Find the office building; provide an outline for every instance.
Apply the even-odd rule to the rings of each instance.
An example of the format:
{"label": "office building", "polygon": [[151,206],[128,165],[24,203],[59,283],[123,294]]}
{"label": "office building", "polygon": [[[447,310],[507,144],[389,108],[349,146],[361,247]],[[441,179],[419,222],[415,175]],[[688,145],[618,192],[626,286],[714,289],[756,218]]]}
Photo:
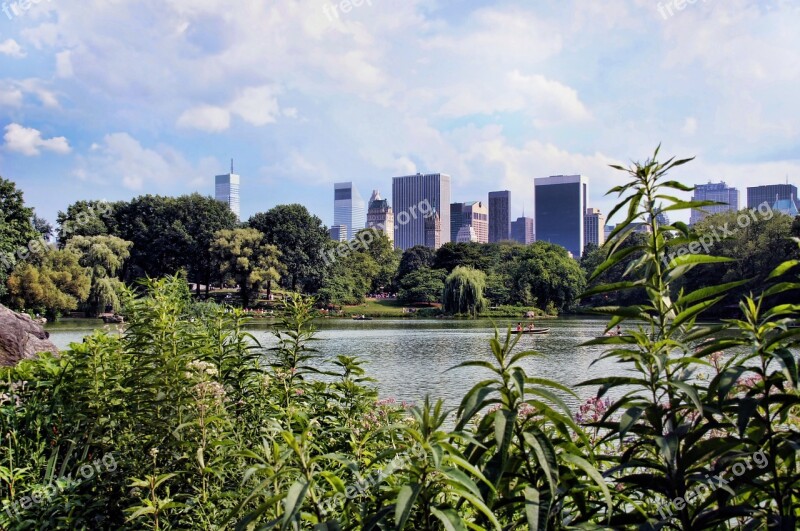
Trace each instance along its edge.
{"label": "office building", "polygon": [[512,240],[526,245],[536,242],[534,227],[535,219],[523,216],[511,223],[511,233],[510,235]]}
{"label": "office building", "polygon": [[603,245],[605,241],[605,223],[606,219],[599,209],[594,208],[590,208],[586,210],[584,231],[586,244],[593,243],[599,247]]}
{"label": "office building", "polygon": [[426,237],[425,214],[435,210],[439,228],[439,246],[450,241],[450,203],[451,179],[449,175],[437,173],[424,175],[419,173],[411,176],[394,177],[392,189],[392,204],[394,209],[395,227],[395,247],[402,250],[406,250],[417,245],[426,245]]}
{"label": "office building", "polygon": [[789,199],[780,199],[776,200],[772,206],[772,211],[777,212],[794,217],[798,216],[799,212],[796,201],[793,195]]}
{"label": "office building", "polygon": [[370,200],[367,212],[367,228],[371,228],[381,231],[386,235],[390,242],[394,243],[394,220],[393,211],[387,199],[382,199],[378,190],[374,190]]}
{"label": "office building", "polygon": [[334,183],[334,226],[341,226],[343,225],[347,227],[347,239],[352,241],[358,231],[366,227],[366,219],[365,204],[362,198],[352,182]]}
{"label": "office building", "polygon": [[722,204],[703,207],[700,209],[691,209],[690,224],[694,224],[700,221],[709,215],[730,211],[739,211],[739,193],[737,189],[729,186],[724,182],[710,183],[703,185],[697,185],[693,194],[692,201],[714,201]]}
{"label": "office building", "polygon": [[225,203],[236,216],[240,220],[240,176],[233,173],[233,160],[231,163],[231,172],[228,174],[215,176],[215,200]]}
{"label": "office building", "polygon": [[464,203],[450,203],[450,242],[457,242],[457,236],[463,224],[463,213]]}
{"label": "office building", "polygon": [[494,243],[510,239],[510,225],[511,221],[510,214],[510,191],[496,191],[494,192],[489,192],[488,198],[489,230],[489,242]]}
{"label": "office building", "polygon": [[339,226],[334,226],[329,229],[329,234],[331,239],[335,241],[344,242],[348,242],[348,228],[344,224]]}
{"label": "office building", "polygon": [[[458,235],[465,226],[473,228],[475,234],[479,243],[489,243],[489,212],[486,204],[478,201],[465,202],[461,208],[461,221]],[[451,224],[453,218],[451,213]]]}
{"label": "office building", "polygon": [[765,185],[747,188],[747,209],[756,209],[765,202],[769,205],[774,205],[776,201],[793,199],[798,197],[798,190],[796,186],[788,184]]}
{"label": "office building", "polygon": [[423,219],[424,227],[424,240],[423,245],[436,250],[440,248],[442,244],[442,233],[441,218],[437,210],[435,210],[426,214]]}
{"label": "office building", "polygon": [[535,179],[535,228],[537,241],[545,241],[560,245],[568,250],[575,257],[581,257],[585,245],[584,224],[584,219],[587,207],[588,187],[588,177],[580,175],[560,175]]}
{"label": "office building", "polygon": [[478,242],[478,238],[474,228],[469,225],[463,225],[457,234],[456,243],[468,243],[472,242],[476,243]]}

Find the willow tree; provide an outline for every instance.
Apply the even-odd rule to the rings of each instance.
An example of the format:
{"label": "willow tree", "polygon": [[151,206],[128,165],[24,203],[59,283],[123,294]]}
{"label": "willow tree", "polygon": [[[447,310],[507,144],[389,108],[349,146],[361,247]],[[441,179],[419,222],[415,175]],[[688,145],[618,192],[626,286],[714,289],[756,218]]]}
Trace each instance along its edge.
{"label": "willow tree", "polygon": [[257,293],[263,282],[269,285],[280,280],[281,274],[285,269],[280,261],[281,253],[276,246],[264,243],[264,234],[256,229],[248,228],[244,229],[221,230],[215,233],[215,238],[210,247],[211,254],[219,265],[221,274],[229,274],[239,283],[242,302],[244,308],[249,307],[250,297],[253,291]]}
{"label": "willow tree", "polygon": [[130,251],[133,243],[114,236],[97,235],[99,236],[76,236],[70,239],[65,249],[77,252],[80,256],[80,264],[84,267],[89,268],[91,279],[91,287],[88,301],[90,313],[98,314],[107,306],[111,306],[117,312],[121,306],[119,297],[124,284],[117,276],[126,260],[130,257]]}
{"label": "willow tree", "polygon": [[446,278],[443,293],[443,303],[445,312],[453,314],[465,314],[476,316],[486,307],[486,301],[484,297],[484,292],[486,281],[486,275],[481,271],[459,266]]}

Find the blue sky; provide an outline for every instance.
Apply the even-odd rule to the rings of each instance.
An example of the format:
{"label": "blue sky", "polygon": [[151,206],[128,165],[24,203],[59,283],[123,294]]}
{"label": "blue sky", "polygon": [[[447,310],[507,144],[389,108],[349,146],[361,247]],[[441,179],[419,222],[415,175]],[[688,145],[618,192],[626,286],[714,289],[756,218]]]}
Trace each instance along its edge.
{"label": "blue sky", "polygon": [[613,202],[603,194],[621,178],[607,165],[645,158],[660,141],[665,153],[698,158],[674,176],[692,183],[724,180],[739,188],[788,181],[800,184],[800,3],[787,0],[731,0],[493,1],[363,0],[358,8],[327,0],[114,0],[40,0],[25,10],[23,2],[0,13],[0,175],[16,182],[39,214],[53,221],[58,210],[79,199],[125,199],[142,194],[213,193],[213,175],[226,171],[232,156],[242,180],[242,211],[244,218],[282,203],[301,202],[330,225],[333,215],[333,182],[353,180],[365,198],[376,188],[390,197],[391,176],[420,172],[445,172],[453,176],[453,201],[485,200],[489,190],[511,189],[514,216],[533,209],[533,178],[549,175],[583,173],[591,178],[591,205],[608,212]]}

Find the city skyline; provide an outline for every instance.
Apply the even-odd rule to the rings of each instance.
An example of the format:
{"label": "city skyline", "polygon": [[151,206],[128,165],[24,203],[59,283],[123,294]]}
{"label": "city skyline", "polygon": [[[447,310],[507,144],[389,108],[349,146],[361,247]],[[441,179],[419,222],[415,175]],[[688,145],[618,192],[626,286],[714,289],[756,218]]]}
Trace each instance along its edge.
{"label": "city skyline", "polygon": [[[592,177],[590,204],[608,213],[613,198],[603,195],[623,177],[607,166],[645,159],[660,142],[665,156],[698,157],[691,165],[677,169],[671,177],[691,185],[721,179],[741,190],[764,183],[797,182],[800,175],[800,131],[793,125],[800,108],[795,89],[800,83],[800,60],[794,53],[800,10],[790,3],[763,4],[755,1],[698,2],[664,20],[654,5],[628,0],[602,5],[467,0],[458,4],[387,1],[329,19],[322,10],[326,0],[258,2],[246,0],[235,6],[213,0],[188,9],[170,1],[146,6],[125,0],[86,7],[68,2],[40,2],[12,20],[0,19],[0,175],[17,183],[36,212],[53,223],[57,212],[80,199],[126,200],[142,194],[178,195],[213,190],[214,176],[226,173],[231,154],[248,186],[240,201],[242,219],[280,204],[302,203],[329,225],[333,224],[328,191],[333,182],[352,181],[360,190],[387,189],[390,176],[439,171],[453,175],[455,201],[483,198],[488,190],[512,191],[511,219],[532,202],[531,176],[581,173]],[[630,101],[649,101],[645,106],[618,105]],[[644,67],[650,75],[632,77]]]}

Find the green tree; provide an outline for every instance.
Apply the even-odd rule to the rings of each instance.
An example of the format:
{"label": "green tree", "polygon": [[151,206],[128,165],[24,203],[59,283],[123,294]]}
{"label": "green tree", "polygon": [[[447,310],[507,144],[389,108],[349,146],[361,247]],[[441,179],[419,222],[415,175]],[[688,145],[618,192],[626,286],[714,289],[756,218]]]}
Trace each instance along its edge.
{"label": "green tree", "polygon": [[249,219],[247,225],[262,232],[265,236],[266,243],[276,246],[281,253],[282,261],[288,269],[284,285],[294,291],[301,284],[306,291],[316,291],[321,283],[325,270],[323,253],[330,238],[320,219],[312,214],[302,205],[293,204],[291,205],[279,205],[265,213],[258,213]]}
{"label": "green tree", "polygon": [[264,235],[255,228],[219,230],[209,250],[219,266],[221,273],[230,275],[236,280],[240,287],[240,292],[243,306],[248,308],[253,291],[257,294],[262,283],[276,282],[280,280],[283,267],[280,261],[281,253],[275,246],[264,243]]}
{"label": "green tree", "polygon": [[513,296],[515,300],[527,305],[534,304],[541,309],[551,305],[560,310],[571,308],[576,302],[586,285],[585,277],[577,261],[571,258],[563,247],[547,242],[538,242],[522,248],[522,253],[511,272]]}
{"label": "green tree", "polygon": [[29,309],[46,315],[50,318],[56,318],[62,313],[74,310],[89,297],[91,280],[88,270],[80,264],[80,256],[73,250],[64,250],[53,250],[43,253],[37,263],[23,262],[18,264],[8,280],[9,294],[12,305],[19,309]]}
{"label": "green tree", "polygon": [[70,205],[65,212],[59,211],[56,220],[58,225],[57,238],[60,246],[65,246],[73,236],[115,235],[114,228],[116,224],[114,217],[115,209],[120,203],[112,203],[96,200],[82,200]]}
{"label": "green tree", "polygon": [[447,275],[447,271],[423,267],[404,276],[399,283],[399,288],[398,297],[404,304],[414,304],[425,303],[429,304],[440,301],[444,287],[444,280]]}
{"label": "green tree", "polygon": [[466,314],[475,317],[486,308],[486,301],[484,294],[486,279],[486,275],[481,271],[464,267],[458,265],[446,279],[443,291],[443,308],[445,312],[452,314]]}
{"label": "green tree", "polygon": [[34,228],[31,221],[34,214],[33,209],[25,206],[22,191],[17,189],[14,182],[0,178],[0,297],[4,296],[6,289],[6,280],[9,273],[13,268],[19,257],[19,251],[27,249],[30,242],[38,239],[39,235]]}
{"label": "green tree", "polygon": [[71,238],[65,249],[79,254],[81,265],[89,269],[91,281],[91,287],[88,302],[87,313],[95,315],[101,313],[109,304],[116,312],[121,308],[120,295],[125,285],[117,276],[125,262],[130,256],[130,250],[133,244],[115,236],[99,236],[76,236]]}
{"label": "green tree", "polygon": [[432,268],[436,254],[434,250],[425,246],[415,246],[406,250],[402,255],[398,269],[397,276],[397,280],[399,281],[409,274],[423,268]]}

